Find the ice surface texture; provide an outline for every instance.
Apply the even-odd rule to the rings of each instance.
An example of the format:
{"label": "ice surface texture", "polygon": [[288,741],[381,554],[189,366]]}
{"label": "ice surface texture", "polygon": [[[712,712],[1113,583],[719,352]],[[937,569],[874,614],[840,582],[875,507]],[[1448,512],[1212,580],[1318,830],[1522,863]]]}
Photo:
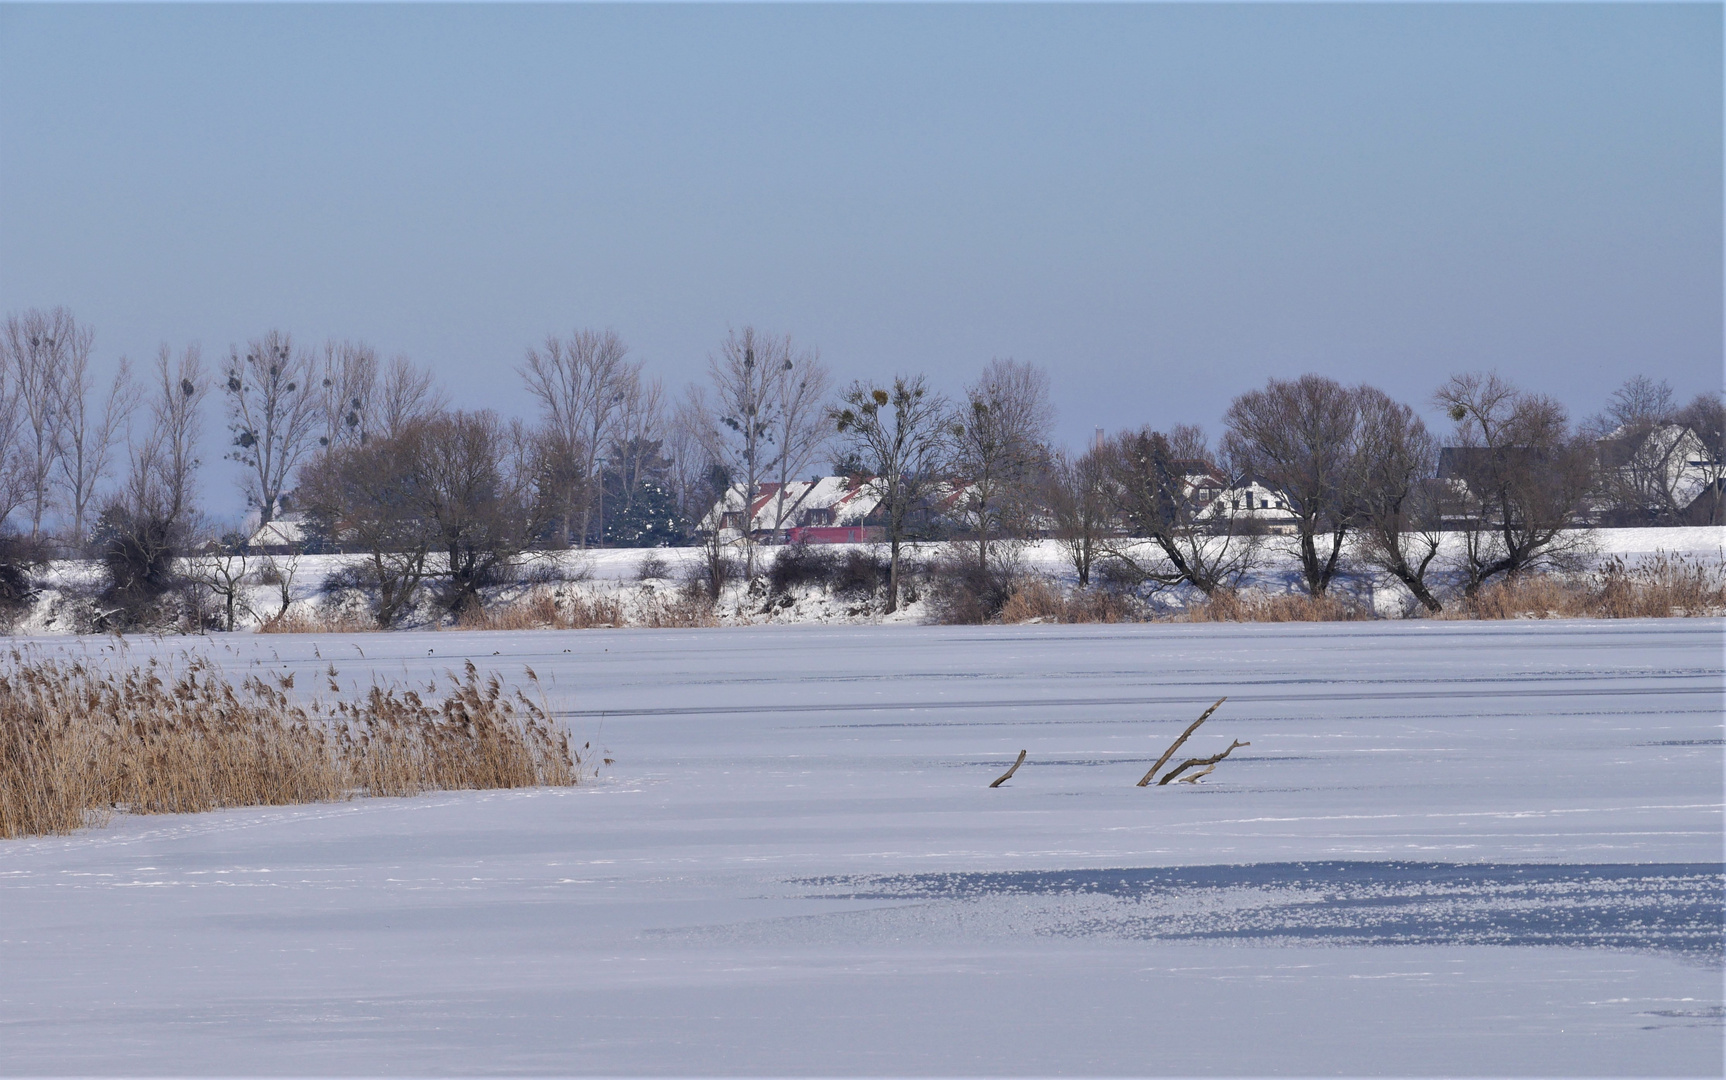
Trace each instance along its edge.
{"label": "ice surface texture", "polygon": [[[467,793],[173,817],[125,817],[82,835],[0,843],[0,1070],[7,1073],[590,1074],[1721,1074],[1722,622],[1672,622],[955,628],[879,627],[333,636],[130,642],[130,655],[208,650],[233,673],[339,670],[339,681],[423,681],[470,658],[512,677],[531,664],[575,734],[618,759],[596,782],[573,789]],[[1201,785],[1133,786],[1171,739],[1222,693],[1231,699],[1183,748],[1198,755],[1250,740]],[[46,641],[111,662],[112,641]],[[986,787],[1023,748],[1028,762],[1000,789]]]}

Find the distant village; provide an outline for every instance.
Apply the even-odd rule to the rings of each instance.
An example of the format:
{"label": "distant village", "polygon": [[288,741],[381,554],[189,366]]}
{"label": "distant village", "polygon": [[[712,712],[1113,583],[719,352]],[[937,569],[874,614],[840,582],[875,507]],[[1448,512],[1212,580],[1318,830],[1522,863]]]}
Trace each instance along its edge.
{"label": "distant village", "polygon": [[[1302,590],[1320,598],[1352,559],[1393,577],[1431,611],[1443,606],[1429,573],[1457,582],[1470,598],[1492,582],[1557,566],[1578,529],[1723,523],[1722,395],[1712,391],[1682,402],[1666,382],[1638,374],[1579,422],[1555,399],[1486,371],[1454,374],[1419,404],[1446,418],[1445,430],[1429,430],[1418,409],[1368,385],[1347,386],[1319,374],[1272,380],[1229,399],[1217,437],[1190,424],[1102,432],[1081,449],[1056,446],[1050,375],[1036,364],[996,358],[953,394],[912,373],[839,385],[812,348],[751,326],[729,332],[708,358],[707,377],[675,390],[651,375],[615,332],[583,330],[526,349],[515,372],[539,412],[529,419],[454,408],[429,371],[356,342],[305,344],[273,331],[207,360],[198,347],[162,348],[154,362],[95,379],[95,332],[62,308],[8,316],[0,356],[0,605],[25,603],[47,561],[85,558],[98,570],[92,603],[112,625],[159,625],[189,589],[235,593],[233,559],[328,552],[356,557],[348,577],[383,626],[431,592],[452,618],[481,609],[526,553],[582,548],[702,547],[711,597],[734,573],[759,574],[762,546],[881,545],[886,553],[885,611],[900,604],[901,548],[910,543],[954,545],[987,594],[1001,544],[1052,540],[1070,552],[1079,587],[1188,588],[1206,596],[1233,588],[1268,542],[1298,558]],[[235,482],[252,509],[238,528],[212,519],[203,508],[212,484]],[[210,429],[226,430],[225,463],[206,463],[201,448]],[[1461,554],[1439,554],[1446,534],[1462,534]]]}

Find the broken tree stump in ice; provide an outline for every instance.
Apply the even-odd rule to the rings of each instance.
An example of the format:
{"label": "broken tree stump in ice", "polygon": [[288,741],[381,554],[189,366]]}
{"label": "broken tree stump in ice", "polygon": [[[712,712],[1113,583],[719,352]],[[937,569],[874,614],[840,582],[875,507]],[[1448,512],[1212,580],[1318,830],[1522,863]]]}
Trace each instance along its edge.
{"label": "broken tree stump in ice", "polygon": [[1186,769],[1198,766],[1213,766],[1229,756],[1235,748],[1250,746],[1250,742],[1233,741],[1229,747],[1220,753],[1206,758],[1191,758],[1181,764],[1167,774],[1158,782],[1158,786],[1166,785]]}
{"label": "broken tree stump in ice", "polygon": [[1003,774],[991,783],[988,787],[993,788],[1000,786],[1009,779],[1024,762],[1027,755],[1027,751],[1022,749],[1019,753],[1018,757],[1014,764]]}
{"label": "broken tree stump in ice", "polygon": [[1141,787],[1149,785],[1156,773],[1175,753],[1184,742],[1227,700],[1226,695],[1213,704],[1178,737],[1137,784]]}

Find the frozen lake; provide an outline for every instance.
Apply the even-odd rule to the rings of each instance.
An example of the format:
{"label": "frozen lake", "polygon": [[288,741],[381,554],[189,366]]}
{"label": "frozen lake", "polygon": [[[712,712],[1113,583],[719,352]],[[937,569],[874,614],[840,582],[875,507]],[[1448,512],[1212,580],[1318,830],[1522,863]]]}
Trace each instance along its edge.
{"label": "frozen lake", "polygon": [[[512,676],[532,665],[570,728],[616,760],[584,787],[116,820],[77,837],[0,842],[0,1065],[7,1073],[1192,1074],[1721,1074],[1724,625],[1717,619],[1650,622],[765,628],[183,639],[132,643],[129,654],[208,650],[232,673],[266,668],[422,681],[468,658]],[[1134,786],[1184,725],[1223,694],[1230,698],[1177,757],[1250,741],[1198,785]],[[105,640],[54,638],[40,648],[107,655]],[[1024,748],[1029,760],[1003,788],[986,787]]]}

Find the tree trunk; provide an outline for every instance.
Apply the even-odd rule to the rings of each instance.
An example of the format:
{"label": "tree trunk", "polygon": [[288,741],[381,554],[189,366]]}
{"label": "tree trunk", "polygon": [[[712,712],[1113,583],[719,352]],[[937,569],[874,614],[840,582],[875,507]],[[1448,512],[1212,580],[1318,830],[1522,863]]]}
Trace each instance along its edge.
{"label": "tree trunk", "polygon": [[890,537],[890,566],[887,601],[885,609],[885,614],[892,614],[897,610],[899,593],[900,561],[900,539],[896,528]]}

